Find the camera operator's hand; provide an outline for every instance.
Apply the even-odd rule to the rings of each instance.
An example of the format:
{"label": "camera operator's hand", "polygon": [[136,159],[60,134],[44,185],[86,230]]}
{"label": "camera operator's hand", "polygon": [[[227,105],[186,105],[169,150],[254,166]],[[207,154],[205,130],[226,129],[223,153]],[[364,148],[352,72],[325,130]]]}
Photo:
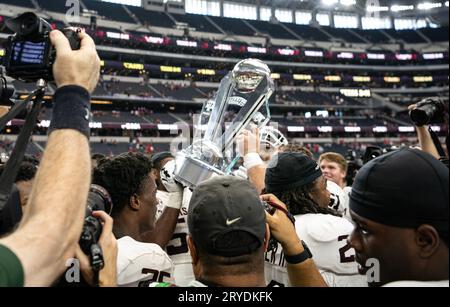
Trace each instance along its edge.
{"label": "camera operator's hand", "polygon": [[[302,254],[305,250],[301,240],[298,236],[293,223],[283,211],[278,208],[272,215],[266,212],[266,221],[269,226],[271,234],[281,245],[286,256],[296,256]],[[300,263],[294,264],[287,263],[287,269],[291,286],[296,287],[326,287],[327,285],[321,275],[312,259],[308,259]],[[284,210],[287,206],[274,195],[264,195],[260,197],[262,201],[270,202]]]}
{"label": "camera operator's hand", "polygon": [[[294,225],[287,215],[281,210],[276,209],[273,215],[266,212],[266,220],[269,226],[271,231],[271,235],[281,244],[286,255],[295,255],[301,252],[302,246],[301,242],[296,232]],[[260,197],[262,201],[270,202],[275,204],[285,209],[288,207],[275,196],[270,194],[268,195],[263,195]]]}
{"label": "camera operator's hand", "polygon": [[[421,149],[425,152],[429,153],[437,159],[441,158],[439,153],[433,140],[429,130],[429,125],[417,126],[416,124],[416,128],[419,141],[419,145]],[[420,103],[416,104],[413,104],[408,106],[408,110],[411,111],[417,109],[420,105]]]}
{"label": "camera operator's hand", "polygon": [[100,60],[98,56],[94,42],[90,36],[83,31],[79,33],[79,37],[81,40],[81,46],[79,50],[72,50],[68,40],[63,33],[57,30],[52,31],[50,36],[52,44],[54,45],[57,53],[56,60],[53,69],[54,77],[57,84],[58,88],[69,85],[75,85],[83,87],[90,93],[94,91],[98,82],[100,71]]}
{"label": "camera operator's hand", "polygon": [[[92,215],[97,218],[100,218],[103,222],[103,229],[99,240],[99,244],[102,249],[105,266],[99,273],[99,285],[103,287],[112,287],[117,286],[117,262],[118,250],[117,241],[112,231],[113,225],[113,219],[106,213],[102,211],[95,211]],[[94,273],[91,268],[89,257],[82,251],[80,246],[78,246],[76,252],[76,257],[80,262],[81,271],[85,280],[90,284],[93,285]]]}

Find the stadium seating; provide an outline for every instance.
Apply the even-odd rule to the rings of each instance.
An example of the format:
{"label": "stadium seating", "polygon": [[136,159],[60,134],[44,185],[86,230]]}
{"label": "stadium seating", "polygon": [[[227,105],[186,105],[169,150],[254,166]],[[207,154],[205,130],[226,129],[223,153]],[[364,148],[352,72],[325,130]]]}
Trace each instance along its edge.
{"label": "stadium seating", "polygon": [[0,3],[0,4],[4,4],[17,6],[22,7],[33,8],[33,9],[35,8],[33,4],[30,0],[1,0]]}
{"label": "stadium seating", "polygon": [[65,14],[67,12],[68,8],[66,5],[66,1],[56,0],[37,0],[37,1],[39,5],[43,10],[48,11],[57,12]]}
{"label": "stadium seating", "polygon": [[430,28],[426,28],[420,29],[420,33],[421,32],[428,37],[431,41],[436,42],[448,42],[449,38],[449,30],[448,25],[447,27],[443,27],[438,29]]}
{"label": "stadium seating", "polygon": [[359,35],[363,37],[369,41],[373,43],[384,43],[389,42],[390,39],[381,31],[379,30],[366,30],[354,29],[353,31]]}
{"label": "stadium seating", "polygon": [[114,95],[115,94],[129,95],[147,97],[158,97],[158,95],[151,90],[148,86],[142,84],[136,83],[114,82],[104,82],[103,88],[108,92],[110,92]]}
{"label": "stadium seating", "polygon": [[205,16],[199,15],[187,14],[183,15],[179,14],[171,14],[178,22],[185,23],[189,25],[191,27],[197,29],[195,30],[201,32],[218,33],[222,33],[208,21]]}
{"label": "stadium seating", "polygon": [[174,22],[170,19],[168,15],[162,12],[149,11],[139,7],[128,6],[128,9],[145,25],[154,26],[158,27],[173,28],[174,26]]}
{"label": "stadium seating", "polygon": [[255,35],[255,31],[249,27],[242,20],[238,19],[230,18],[226,18],[210,16],[209,18],[220,27],[227,33],[231,33],[235,35],[253,36]]}
{"label": "stadium seating", "polygon": [[399,31],[391,29],[387,30],[385,30],[388,34],[396,40],[400,41],[404,41],[407,43],[425,43],[426,41],[414,30],[403,30]]}
{"label": "stadium seating", "polygon": [[323,29],[327,32],[334,38],[342,39],[343,41],[353,43],[363,43],[365,42],[358,37],[353,34],[349,31],[345,29],[340,29],[329,27],[324,27]]}
{"label": "stadium seating", "polygon": [[301,25],[291,24],[283,24],[286,26],[290,29],[296,33],[301,37],[306,40],[315,41],[329,41],[330,39],[329,37],[318,29],[314,27]]}
{"label": "stadium seating", "polygon": [[93,121],[97,122],[108,123],[147,123],[142,117],[138,116],[135,115],[130,112],[123,111],[125,112],[118,111],[114,112],[104,111],[96,111],[98,112],[93,112]]}
{"label": "stadium seating", "polygon": [[83,1],[88,9],[92,10],[97,12],[99,16],[103,16],[107,19],[117,21],[129,23],[136,23],[133,19],[125,10],[122,5],[116,4],[97,1],[89,0],[91,1]]}
{"label": "stadium seating", "polygon": [[248,21],[251,25],[257,29],[261,34],[264,34],[272,36],[273,38],[286,39],[296,39],[296,37],[294,36],[285,29],[279,24],[266,22],[262,21]]}
{"label": "stadium seating", "polygon": [[187,100],[191,101],[197,98],[205,98],[206,95],[203,94],[194,88],[190,87],[176,87],[172,89],[171,90],[168,86],[160,85],[162,84],[152,85],[156,89],[167,98],[172,98],[178,100]]}

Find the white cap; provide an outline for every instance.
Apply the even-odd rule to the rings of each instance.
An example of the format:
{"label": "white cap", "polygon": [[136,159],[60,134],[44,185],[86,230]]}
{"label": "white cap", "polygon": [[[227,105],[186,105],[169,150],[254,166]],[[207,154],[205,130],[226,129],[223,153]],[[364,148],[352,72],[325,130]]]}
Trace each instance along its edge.
{"label": "white cap", "polygon": [[156,244],[148,243],[144,243],[136,241],[130,237],[124,237],[118,240],[118,257],[117,266],[118,278],[117,282],[119,286],[126,287],[138,287],[140,282],[146,281],[157,282],[173,282],[173,263],[167,254],[161,247]]}

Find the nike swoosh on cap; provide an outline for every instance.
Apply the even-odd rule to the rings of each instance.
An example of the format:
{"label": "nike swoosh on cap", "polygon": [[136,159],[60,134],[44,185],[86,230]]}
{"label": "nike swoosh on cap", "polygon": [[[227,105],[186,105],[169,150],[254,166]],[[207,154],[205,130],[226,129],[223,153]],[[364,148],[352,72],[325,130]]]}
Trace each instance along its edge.
{"label": "nike swoosh on cap", "polygon": [[228,226],[230,226],[235,223],[242,219],[242,217],[237,218],[232,220],[227,219],[226,224]]}

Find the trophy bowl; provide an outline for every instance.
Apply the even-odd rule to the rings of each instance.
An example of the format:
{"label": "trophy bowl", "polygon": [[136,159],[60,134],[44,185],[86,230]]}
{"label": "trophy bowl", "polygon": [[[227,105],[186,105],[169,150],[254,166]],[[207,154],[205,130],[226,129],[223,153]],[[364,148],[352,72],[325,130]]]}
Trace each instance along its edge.
{"label": "trophy bowl", "polygon": [[232,72],[232,77],[235,81],[237,90],[244,93],[247,93],[255,90],[258,86],[264,77],[270,77],[271,72],[269,68],[266,64],[261,61],[257,59],[247,59],[238,63],[234,68]]}

